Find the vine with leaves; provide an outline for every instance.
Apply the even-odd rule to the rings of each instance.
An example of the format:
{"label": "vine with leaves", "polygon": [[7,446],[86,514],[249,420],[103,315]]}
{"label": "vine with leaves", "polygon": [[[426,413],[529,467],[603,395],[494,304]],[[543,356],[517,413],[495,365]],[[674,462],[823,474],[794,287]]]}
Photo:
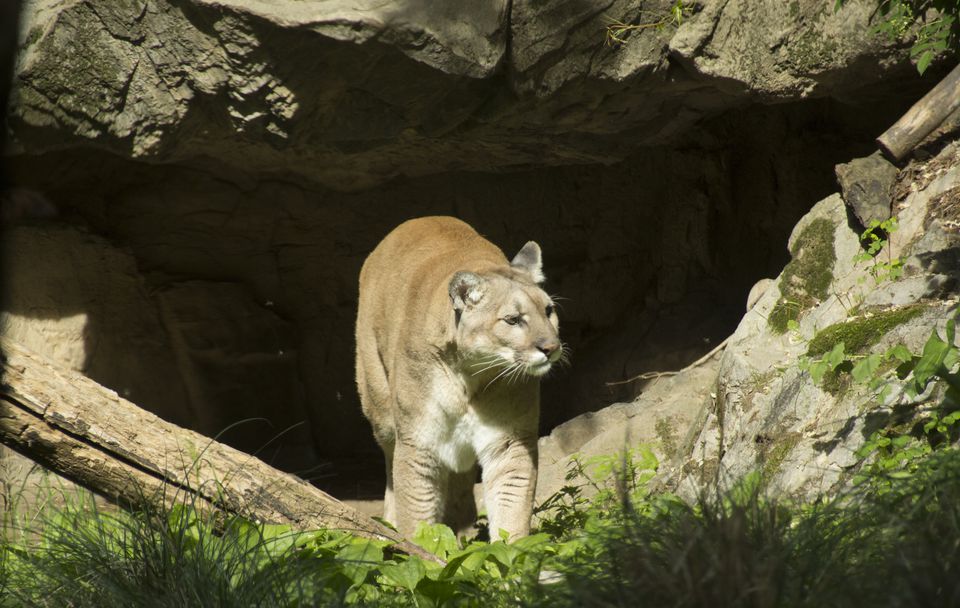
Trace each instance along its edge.
{"label": "vine with leaves", "polygon": [[[910,57],[915,59],[918,72],[923,75],[934,59],[951,54],[955,56],[960,54],[960,0],[877,0],[877,12],[880,18],[876,25],[872,27],[873,32],[885,35],[894,40],[907,40],[911,42]],[[835,0],[834,11],[838,11],[850,0]]]}

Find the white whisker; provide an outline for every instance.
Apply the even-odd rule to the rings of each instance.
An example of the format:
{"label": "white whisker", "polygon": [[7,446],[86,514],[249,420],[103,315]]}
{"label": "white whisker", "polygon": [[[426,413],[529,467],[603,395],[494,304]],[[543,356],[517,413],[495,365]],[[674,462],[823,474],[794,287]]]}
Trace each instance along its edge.
{"label": "white whisker", "polygon": [[493,354],[495,355],[489,355],[485,357],[481,358],[474,362],[470,364],[470,367],[474,367],[500,361],[503,359],[499,355]]}
{"label": "white whisker", "polygon": [[474,371],[470,376],[476,376],[490,370],[495,369],[507,363],[500,355],[494,354],[482,358],[468,365],[472,368],[477,367],[481,367],[481,369]]}
{"label": "white whisker", "polygon": [[514,362],[507,366],[484,387],[484,392],[491,385],[495,382],[502,377],[507,376],[509,379],[509,374],[513,371],[518,364]]}
{"label": "white whisker", "polygon": [[472,376],[476,376],[489,370],[494,369],[504,364],[505,363],[501,361],[497,361],[471,374]]}

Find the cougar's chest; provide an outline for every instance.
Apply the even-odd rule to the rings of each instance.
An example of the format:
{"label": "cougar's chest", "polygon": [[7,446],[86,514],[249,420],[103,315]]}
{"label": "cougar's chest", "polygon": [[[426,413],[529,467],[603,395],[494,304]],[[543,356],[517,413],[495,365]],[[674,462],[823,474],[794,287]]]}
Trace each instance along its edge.
{"label": "cougar's chest", "polygon": [[421,431],[422,445],[430,446],[442,465],[455,472],[466,472],[478,463],[478,454],[504,436],[504,429],[489,419],[482,418],[459,391],[440,391],[433,394],[428,406],[428,423]]}
{"label": "cougar's chest", "polygon": [[488,446],[499,440],[503,434],[502,429],[484,422],[476,414],[473,410],[468,409],[461,417],[447,417],[435,444],[435,450],[441,462],[447,467],[456,472],[465,472],[477,464],[479,454]]}

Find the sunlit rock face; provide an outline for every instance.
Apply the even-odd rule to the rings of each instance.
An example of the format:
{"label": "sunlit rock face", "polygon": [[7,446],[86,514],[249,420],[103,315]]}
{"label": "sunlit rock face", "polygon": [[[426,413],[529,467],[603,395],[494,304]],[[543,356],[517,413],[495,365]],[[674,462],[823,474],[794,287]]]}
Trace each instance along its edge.
{"label": "sunlit rock face", "polygon": [[[342,190],[358,189],[399,177],[458,170],[482,171],[620,161],[641,147],[676,142],[702,120],[745,105],[827,97],[858,100],[865,88],[910,69],[867,31],[871,8],[852,2],[836,15],[824,2],[710,2],[691,6],[678,25],[667,17],[673,2],[552,1],[398,2],[135,0],[102,4],[38,0],[25,7],[15,97],[10,119],[16,150],[31,154],[62,149],[95,148],[144,162],[180,162],[221,171],[229,167],[256,178],[279,174]],[[615,22],[650,26],[616,34]]]}

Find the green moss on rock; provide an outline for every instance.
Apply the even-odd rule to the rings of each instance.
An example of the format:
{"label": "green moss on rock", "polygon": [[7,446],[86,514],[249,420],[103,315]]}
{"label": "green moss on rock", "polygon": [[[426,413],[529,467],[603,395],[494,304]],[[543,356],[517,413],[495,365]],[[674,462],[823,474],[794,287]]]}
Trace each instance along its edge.
{"label": "green moss on rock", "polygon": [[836,257],[834,246],[834,224],[828,220],[821,218],[813,221],[800,233],[791,252],[793,257],[783,270],[779,285],[781,296],[768,317],[768,325],[778,333],[783,333],[787,330],[789,322],[798,320],[801,314],[814,306],[827,296],[828,290],[833,279],[832,272]]}
{"label": "green moss on rock", "polygon": [[659,440],[662,451],[668,458],[672,458],[678,453],[676,432],[670,420],[663,417],[658,417],[655,423],[655,431]]}
{"label": "green moss on rock", "polygon": [[884,335],[921,314],[925,308],[925,304],[917,303],[905,307],[875,312],[871,315],[831,325],[818,332],[808,344],[807,356],[818,357],[833,349],[836,344],[844,342],[845,352],[857,354],[862,353],[882,339]]}
{"label": "green moss on rock", "polygon": [[779,471],[786,457],[796,446],[799,442],[801,435],[795,432],[790,432],[772,441],[768,439],[764,442],[759,442],[759,458],[761,466],[761,481],[763,485],[767,485]]}

